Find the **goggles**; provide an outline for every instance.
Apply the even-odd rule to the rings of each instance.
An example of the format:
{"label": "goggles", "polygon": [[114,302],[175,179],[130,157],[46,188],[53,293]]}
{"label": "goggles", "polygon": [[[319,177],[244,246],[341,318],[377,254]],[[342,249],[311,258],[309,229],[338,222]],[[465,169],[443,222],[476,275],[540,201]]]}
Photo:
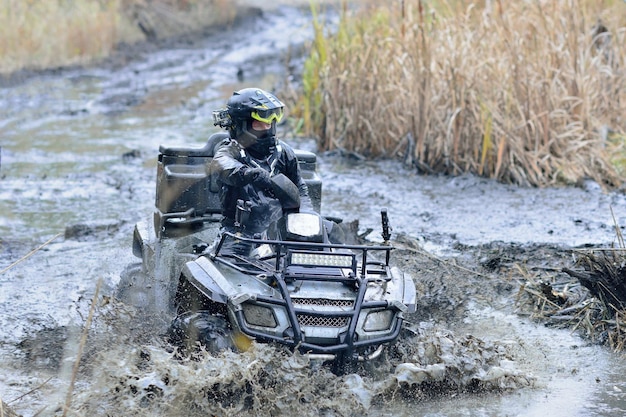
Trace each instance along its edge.
{"label": "goggles", "polygon": [[271,124],[274,119],[277,123],[281,121],[284,114],[283,107],[272,109],[262,109],[251,112],[251,118],[267,124]]}

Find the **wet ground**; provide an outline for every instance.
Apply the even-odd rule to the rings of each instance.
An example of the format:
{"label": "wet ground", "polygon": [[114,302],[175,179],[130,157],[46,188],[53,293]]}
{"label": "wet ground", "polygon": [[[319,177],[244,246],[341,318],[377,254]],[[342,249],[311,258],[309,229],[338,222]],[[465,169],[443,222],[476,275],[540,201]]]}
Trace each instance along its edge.
{"label": "wet ground", "polygon": [[[322,214],[360,221],[358,231],[374,241],[380,240],[379,213],[384,206],[389,210],[397,250],[393,261],[414,276],[419,292],[419,312],[409,320],[408,332],[377,373],[358,372],[341,377],[270,346],[259,346],[244,355],[206,356],[194,362],[177,362],[159,340],[159,315],[146,315],[142,305],[126,304],[113,298],[123,269],[132,262],[131,243],[133,224],[150,216],[154,201],[155,159],[159,144],[200,144],[214,131],[210,111],[221,106],[233,90],[253,84],[273,91],[285,80],[285,55],[293,56],[311,35],[308,11],[286,7],[210,36],[171,43],[167,48],[132,49],[99,68],[71,69],[25,77],[0,88],[0,308],[0,398],[23,415],[60,415],[73,379],[71,406],[80,415],[204,415],[209,414],[298,415],[555,416],[603,416],[624,414],[626,407],[623,358],[568,331],[549,328],[529,317],[525,306],[516,302],[526,278],[553,278],[563,266],[572,267],[577,252],[591,246],[607,246],[615,242],[615,224],[626,224],[626,199],[622,192],[605,192],[591,181],[578,188],[525,189],[471,176],[451,177],[422,176],[394,161],[366,162],[331,154],[320,156],[319,171],[324,181]],[[79,354],[81,335],[97,287],[101,296],[84,350]],[[312,140],[292,140],[297,147],[316,150]],[[255,32],[254,48],[243,34]],[[77,355],[83,359],[77,373],[74,368]]]}

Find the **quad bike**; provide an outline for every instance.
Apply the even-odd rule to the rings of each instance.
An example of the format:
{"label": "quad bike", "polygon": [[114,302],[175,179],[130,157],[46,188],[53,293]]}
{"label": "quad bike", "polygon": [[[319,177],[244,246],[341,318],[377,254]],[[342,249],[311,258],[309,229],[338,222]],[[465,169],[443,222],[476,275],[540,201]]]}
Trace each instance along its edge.
{"label": "quad bike", "polygon": [[[316,155],[310,152],[296,151],[303,178],[307,183],[314,211],[298,212],[299,197],[296,186],[282,175],[273,178],[275,194],[282,202],[288,201],[289,208],[263,236],[247,237],[239,231],[219,234],[220,208],[217,183],[205,172],[216,148],[227,136],[218,132],[202,148],[177,148],[161,146],[158,159],[156,205],[153,221],[137,223],[134,233],[133,253],[142,260],[139,272],[153,281],[150,285],[160,287],[160,302],[175,315],[169,334],[171,341],[187,348],[199,343],[213,351],[229,348],[243,349],[253,341],[281,344],[320,360],[341,363],[372,360],[381,354],[386,346],[398,339],[405,314],[415,312],[416,290],[411,277],[389,263],[393,247],[389,245],[390,231],[386,210],[380,211],[384,245],[352,245],[330,240],[329,233],[340,221],[330,221],[319,214],[321,203],[321,181],[316,171]],[[253,249],[248,256],[224,250],[229,241],[246,243]],[[246,202],[239,201],[238,217],[245,215]]]}

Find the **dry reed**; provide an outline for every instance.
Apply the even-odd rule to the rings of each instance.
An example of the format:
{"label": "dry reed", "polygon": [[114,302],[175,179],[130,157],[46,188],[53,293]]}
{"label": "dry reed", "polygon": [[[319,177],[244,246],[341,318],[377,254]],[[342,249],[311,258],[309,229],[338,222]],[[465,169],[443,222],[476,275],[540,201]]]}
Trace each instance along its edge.
{"label": "dry reed", "polygon": [[98,295],[102,285],[102,279],[99,279],[96,285],[95,293],[94,293],[88,316],[80,339],[76,356],[73,367],[68,390],[63,408],[63,417],[65,417],[70,410],[71,412],[71,405],[74,387],[78,373],[81,359],[93,318],[98,300]]}
{"label": "dry reed", "polygon": [[203,29],[212,25],[231,22],[236,12],[230,0],[45,0],[0,0],[0,74],[8,74],[21,69],[39,69],[88,63],[111,54],[119,43],[131,43],[147,39],[175,36]]}
{"label": "dry reed", "polygon": [[575,270],[564,268],[563,270],[569,277],[560,274],[549,276],[530,275],[526,270],[522,272],[526,282],[521,288],[517,303],[520,308],[532,311],[532,317],[551,326],[570,329],[597,343],[606,345],[616,352],[622,352],[626,347],[626,264],[626,252],[624,248],[608,249],[604,248],[580,252],[576,264],[580,267]]}
{"label": "dry reed", "polygon": [[565,279],[555,276],[539,278],[518,267],[526,282],[521,287],[517,303],[518,305],[531,304],[534,316],[551,324],[572,329],[580,332],[590,339],[609,346],[616,352],[622,352],[626,347],[626,284],[626,243],[612,208],[611,209],[616,237],[617,247],[592,249],[577,252],[576,269],[562,268],[562,272],[570,277]]}
{"label": "dry reed", "polygon": [[14,267],[18,264],[27,259],[31,256],[39,251],[56,239],[62,235],[62,233],[59,233],[49,239],[41,245],[13,263],[0,271],[0,275],[1,275]]}
{"label": "dry reed", "polygon": [[316,38],[303,74],[304,102],[300,108],[307,133],[317,136],[321,150],[340,149],[375,157],[401,157],[423,171],[456,175],[467,172],[522,185],[542,186],[560,183],[572,184],[586,177],[611,186],[620,184],[623,158],[626,106],[626,29],[623,25],[624,6],[613,1],[559,0],[506,2],[497,0],[484,3],[440,1],[438,9],[428,8],[432,2],[405,0],[370,7],[358,15],[344,10],[337,32],[330,36],[323,25],[315,23]]}
{"label": "dry reed", "polygon": [[82,63],[86,58],[101,57],[112,49],[115,41],[118,21],[119,0],[103,1],[33,1],[1,0],[0,25],[0,73],[7,73],[23,68],[37,68]]}

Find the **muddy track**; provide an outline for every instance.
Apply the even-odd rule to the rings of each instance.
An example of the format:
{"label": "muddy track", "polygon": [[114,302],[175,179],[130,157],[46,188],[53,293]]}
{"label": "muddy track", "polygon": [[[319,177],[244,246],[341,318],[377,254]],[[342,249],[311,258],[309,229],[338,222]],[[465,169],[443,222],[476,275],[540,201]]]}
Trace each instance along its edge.
{"label": "muddy track", "polygon": [[[524,295],[528,282],[571,279],[560,270],[575,267],[576,250],[610,245],[614,235],[610,208],[614,209],[618,223],[626,224],[626,199],[620,193],[606,193],[593,183],[569,189],[529,189],[507,186],[480,177],[423,177],[391,161],[353,161],[320,154],[318,167],[324,183],[323,214],[362,222],[353,232],[379,228],[380,207],[388,206],[393,228],[393,263],[414,277],[418,290],[418,312],[409,318],[409,342],[398,345],[379,379],[358,373],[341,379],[322,369],[309,367],[305,359],[262,346],[242,356],[204,357],[198,362],[175,362],[156,331],[163,323],[154,323],[135,306],[121,303],[113,297],[121,270],[134,259],[130,251],[133,223],[151,215],[154,205],[154,160],[160,143],[202,144],[211,130],[210,111],[223,103],[222,96],[243,85],[235,80],[238,66],[255,82],[263,69],[283,72],[283,61],[271,63],[266,52],[250,58],[240,30],[233,29],[228,35],[176,40],[177,44],[145,45],[143,52],[129,47],[100,68],[71,68],[35,75],[26,73],[0,92],[0,101],[5,107],[0,204],[1,251],[5,267],[60,232],[62,236],[2,276],[2,371],[6,378],[0,385],[2,400],[13,400],[52,377],[54,382],[10,406],[32,415],[66,394],[67,368],[90,306],[96,281],[104,277],[107,285],[83,358],[73,405],[82,414],[129,414],[129,404],[136,415],[176,415],[175,407],[202,415],[229,415],[207,400],[219,400],[221,407],[242,407],[253,415],[348,415],[416,415],[469,415],[483,409],[483,415],[607,415],[626,408],[623,366],[619,358],[588,340],[546,326],[533,316],[535,304]],[[308,20],[296,12],[272,13],[273,23],[288,25]],[[315,150],[309,141],[296,141],[299,148]],[[538,383],[524,386],[528,374],[534,374]],[[478,387],[484,395],[463,396]],[[439,364],[450,365],[443,375]],[[414,381],[430,377],[425,385]]]}
{"label": "muddy track", "polygon": [[519,300],[523,297],[524,287],[529,280],[550,282],[558,275],[566,277],[561,269],[573,266],[573,250],[547,244],[521,244],[494,242],[477,246],[456,246],[461,255],[450,257],[436,256],[420,247],[414,240],[406,236],[399,236],[393,244],[399,249],[394,251],[394,261],[404,270],[412,274],[417,286],[419,311],[416,315],[418,320],[433,320],[454,327],[463,319],[471,305],[485,305],[517,312],[525,316],[533,314],[533,306]]}

